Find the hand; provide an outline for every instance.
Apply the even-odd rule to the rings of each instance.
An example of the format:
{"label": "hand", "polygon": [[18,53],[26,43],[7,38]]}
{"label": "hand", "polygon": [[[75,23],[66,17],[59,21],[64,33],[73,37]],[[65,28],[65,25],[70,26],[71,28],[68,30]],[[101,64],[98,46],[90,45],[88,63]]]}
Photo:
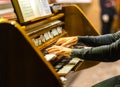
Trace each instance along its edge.
{"label": "hand", "polygon": [[60,45],[65,47],[69,47],[73,45],[77,44],[78,40],[78,37],[76,36],[72,37],[67,37],[61,38],[57,41],[55,45],[59,45],[58,46]]}
{"label": "hand", "polygon": [[109,15],[108,14],[104,14],[103,16],[102,14],[102,18],[105,23],[107,23],[109,20]]}
{"label": "hand", "polygon": [[55,46],[55,45],[45,50],[49,53],[50,53],[58,55],[67,56],[65,57],[70,57],[70,52],[71,54],[72,49],[61,46]]}

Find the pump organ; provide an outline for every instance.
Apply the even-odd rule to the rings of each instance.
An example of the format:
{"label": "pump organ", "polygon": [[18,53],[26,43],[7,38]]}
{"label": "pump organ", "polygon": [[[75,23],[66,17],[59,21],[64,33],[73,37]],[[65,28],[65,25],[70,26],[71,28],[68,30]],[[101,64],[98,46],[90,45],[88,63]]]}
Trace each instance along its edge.
{"label": "pump organ", "polygon": [[[48,79],[49,83],[50,82],[52,83],[47,85],[50,87],[61,87],[64,85],[61,85],[62,83],[61,79],[59,77],[63,76],[64,77],[72,71],[75,71],[85,62],[79,58],[67,58],[63,56],[57,56],[53,54],[49,54],[46,52],[46,48],[51,47],[59,38],[67,36],[78,35],[99,35],[99,34],[94,27],[89,21],[80,8],[76,5],[69,5],[71,6],[67,6],[63,7],[62,11],[59,11],[52,16],[45,18],[36,22],[31,23],[26,25],[21,25],[16,22],[11,21],[9,22],[4,22],[14,26],[20,33],[21,31],[22,38],[26,38],[25,39],[31,47],[32,45],[33,51],[35,51],[39,58],[42,63],[40,63],[44,65],[47,67],[37,66],[37,68],[43,69],[43,71],[45,67],[48,71],[44,71],[46,74],[41,73],[44,74],[37,77],[41,78],[40,83],[42,83],[42,79],[47,79],[46,75],[49,73],[51,73],[53,78],[57,85],[52,85],[55,83]],[[43,86],[44,87],[48,87],[45,85],[41,84],[37,83],[37,85],[39,84],[39,87]],[[27,53],[30,54],[27,56],[31,56],[31,54]],[[39,80],[35,78],[34,80]],[[16,52],[17,54],[17,50],[16,48]],[[0,26],[1,27],[3,28],[3,26]],[[37,69],[36,71],[33,72],[37,72]],[[15,31],[14,34],[16,34]],[[26,49],[25,49],[26,51],[28,50]],[[16,74],[19,75],[19,73]],[[21,55],[23,54],[22,52]],[[14,87],[17,85],[13,86]],[[33,86],[28,86],[31,87]],[[41,74],[40,72],[39,74]],[[12,32],[12,29],[11,30]],[[34,56],[33,57],[34,59]],[[27,62],[26,63],[27,65]],[[51,72],[48,72],[49,71]],[[24,86],[24,83],[23,84]]]}
{"label": "pump organ", "polygon": [[[83,60],[81,60],[78,58],[66,58],[63,56],[64,57],[60,56],[56,56],[55,54],[50,54],[46,52],[46,48],[50,47],[60,38],[65,36],[69,36],[68,35],[64,28],[64,23],[65,25],[64,21],[60,20],[60,18],[64,17],[64,13],[58,13],[58,14],[50,18],[53,20],[49,21],[48,21],[49,19],[48,17],[48,20],[44,20],[34,24],[35,23],[25,26],[25,31],[26,31],[28,36],[30,37],[34,44],[43,54],[45,59],[50,62],[56,71],[57,71],[58,75],[63,76],[67,75],[67,73],[68,73],[79,63],[81,64]],[[47,22],[44,24],[40,23],[42,22],[45,21]]]}

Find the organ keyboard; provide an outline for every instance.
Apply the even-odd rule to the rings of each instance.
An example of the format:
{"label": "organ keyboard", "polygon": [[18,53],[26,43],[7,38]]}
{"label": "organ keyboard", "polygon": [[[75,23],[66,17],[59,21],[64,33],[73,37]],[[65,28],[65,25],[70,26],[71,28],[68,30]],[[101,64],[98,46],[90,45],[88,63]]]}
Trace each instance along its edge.
{"label": "organ keyboard", "polygon": [[68,74],[78,63],[82,63],[84,61],[79,59],[80,58],[67,58],[63,56],[57,56],[54,54],[49,54],[46,52],[46,48],[50,47],[60,38],[66,36],[68,36],[67,32],[66,32],[64,28],[63,30],[64,23],[65,25],[64,21],[61,21],[60,18],[64,17],[64,13],[60,13],[53,17],[53,19],[51,18],[49,18],[53,20],[49,21],[45,21],[47,22],[43,24],[44,21],[40,21],[34,24],[35,23],[31,24],[27,25],[29,26],[25,26],[25,30],[27,34],[31,39],[36,47],[43,53],[44,57],[44,59],[51,63],[55,70],[59,76],[64,76]]}

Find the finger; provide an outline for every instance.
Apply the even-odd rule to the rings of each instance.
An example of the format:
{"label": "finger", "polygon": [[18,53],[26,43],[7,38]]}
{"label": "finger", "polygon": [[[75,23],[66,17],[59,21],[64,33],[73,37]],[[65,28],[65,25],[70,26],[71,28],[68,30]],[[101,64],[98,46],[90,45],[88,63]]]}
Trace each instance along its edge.
{"label": "finger", "polygon": [[59,40],[54,44],[56,45],[60,45],[66,41],[61,39]]}
{"label": "finger", "polygon": [[53,51],[55,52],[50,52],[56,55],[62,55],[61,52],[62,51]]}
{"label": "finger", "polygon": [[47,48],[46,51],[48,51],[54,48],[51,47],[49,48]]}
{"label": "finger", "polygon": [[56,43],[56,45],[60,45],[66,42],[68,38],[67,38],[63,37],[65,38],[60,38]]}
{"label": "finger", "polygon": [[60,51],[61,49],[62,48],[58,46],[54,46],[52,47],[47,49],[46,51],[50,53],[57,51]]}
{"label": "finger", "polygon": [[50,50],[55,48],[55,45],[53,45],[53,46],[46,49],[46,50]]}
{"label": "finger", "polygon": [[76,40],[75,42],[69,42],[69,41],[65,43],[60,46],[69,47],[76,44]]}
{"label": "finger", "polygon": [[57,49],[50,49],[46,51],[50,53],[57,51],[60,51]]}

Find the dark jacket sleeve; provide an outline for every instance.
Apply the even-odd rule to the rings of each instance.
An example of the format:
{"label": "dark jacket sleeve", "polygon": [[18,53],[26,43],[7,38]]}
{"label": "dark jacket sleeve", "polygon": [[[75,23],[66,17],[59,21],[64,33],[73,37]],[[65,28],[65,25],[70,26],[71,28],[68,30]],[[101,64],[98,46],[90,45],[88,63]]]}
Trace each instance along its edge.
{"label": "dark jacket sleeve", "polygon": [[[90,37],[88,41],[92,42],[90,43],[99,44],[99,45],[102,44],[103,42],[105,42],[103,43],[108,45],[104,45],[95,47],[86,48],[78,49],[73,49],[71,53],[71,57],[78,57],[82,59],[89,60],[98,61],[102,61],[106,62],[115,61],[119,59],[120,57],[120,32],[118,32],[114,34],[109,34],[109,37],[108,35],[104,37],[106,37],[106,39],[102,37],[101,39],[101,37],[97,37],[97,40],[96,38],[92,38]],[[87,37],[86,40],[88,39]]]}
{"label": "dark jacket sleeve", "polygon": [[89,60],[98,61],[102,61],[106,62],[115,61],[119,59],[120,57],[120,39],[118,40],[113,43],[109,45],[105,45],[96,47],[85,48],[79,49],[73,49],[71,53],[71,56],[74,57],[78,57],[82,59]]}
{"label": "dark jacket sleeve", "polygon": [[112,34],[108,34],[97,36],[78,36],[78,44],[81,43],[83,43],[88,46],[92,46],[93,47],[94,46],[95,48],[95,46],[108,45],[114,42],[120,38],[120,31],[117,32]]}

